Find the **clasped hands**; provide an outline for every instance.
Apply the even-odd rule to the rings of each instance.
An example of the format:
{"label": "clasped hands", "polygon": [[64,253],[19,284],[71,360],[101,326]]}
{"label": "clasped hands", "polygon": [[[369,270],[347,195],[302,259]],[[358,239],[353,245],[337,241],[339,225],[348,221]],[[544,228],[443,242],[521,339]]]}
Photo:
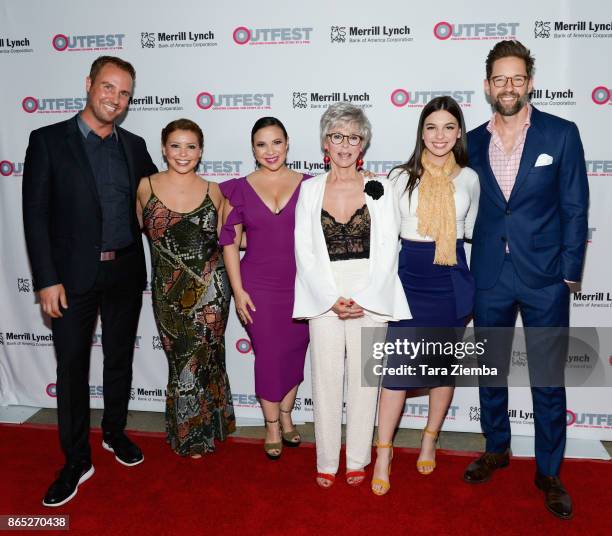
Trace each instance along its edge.
{"label": "clasped hands", "polygon": [[353,300],[349,298],[340,297],[335,303],[332,307],[332,311],[338,315],[338,318],[343,319],[359,318],[364,316],[364,312],[362,308]]}

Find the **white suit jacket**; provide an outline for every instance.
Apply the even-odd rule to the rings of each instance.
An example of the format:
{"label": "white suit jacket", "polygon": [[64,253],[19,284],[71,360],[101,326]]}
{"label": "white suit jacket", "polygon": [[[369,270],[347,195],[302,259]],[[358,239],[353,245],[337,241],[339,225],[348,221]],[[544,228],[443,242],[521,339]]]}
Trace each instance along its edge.
{"label": "white suit jacket", "polygon": [[[302,184],[296,208],[295,221],[295,253],[297,268],[293,317],[303,319],[318,317],[331,309],[340,294],[335,283],[321,223],[321,212],[328,173],[313,178]],[[350,297],[363,308],[384,317],[390,321],[411,318],[409,307],[398,275],[399,233],[401,218],[394,188],[388,180],[382,178],[385,194],[377,200],[365,193],[365,197],[371,221],[370,237],[369,282],[367,286]]]}

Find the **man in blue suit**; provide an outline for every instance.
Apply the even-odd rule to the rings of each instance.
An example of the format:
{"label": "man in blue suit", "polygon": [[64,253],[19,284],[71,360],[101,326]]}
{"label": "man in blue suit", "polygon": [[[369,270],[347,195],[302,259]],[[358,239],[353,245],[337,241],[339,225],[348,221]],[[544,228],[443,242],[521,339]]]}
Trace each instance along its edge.
{"label": "man in blue suit", "polygon": [[[517,41],[501,41],[490,51],[486,61],[485,90],[495,111],[491,120],[468,133],[469,164],[479,175],[481,186],[479,210],[473,234],[471,265],[477,287],[474,314],[476,327],[514,327],[518,309],[525,327],[566,328],[569,323],[569,287],[581,280],[587,234],[588,184],[583,149],[578,130],[574,123],[537,110],[528,102],[533,86],[534,59],[527,48]],[[572,518],[572,500],[558,477],[564,453],[566,433],[566,406],[565,389],[562,385],[535,383],[531,373],[533,406],[535,419],[536,486],[544,492],[546,508],[560,519]],[[495,470],[508,465],[511,434],[508,412],[508,387],[485,387],[480,386],[481,424],[486,437],[486,452],[468,466],[464,475],[465,482],[478,483],[488,481]],[[535,342],[527,337],[527,347],[530,372],[538,365],[546,368],[555,352],[563,351],[563,342],[551,337],[548,343]],[[554,366],[562,369],[564,358]]]}

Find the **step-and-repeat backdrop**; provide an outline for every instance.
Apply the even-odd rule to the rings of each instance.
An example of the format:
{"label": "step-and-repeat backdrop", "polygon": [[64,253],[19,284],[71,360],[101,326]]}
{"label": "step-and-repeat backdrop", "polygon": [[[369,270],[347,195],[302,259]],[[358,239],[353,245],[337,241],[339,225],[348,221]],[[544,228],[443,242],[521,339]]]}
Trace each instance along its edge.
{"label": "step-and-repeat backdrop", "polygon": [[[319,117],[330,103],[346,100],[363,107],[373,125],[373,140],[366,157],[366,167],[381,176],[409,156],[414,143],[418,116],[425,103],[437,95],[450,94],[461,104],[470,129],[489,119],[491,112],[483,90],[485,55],[497,41],[516,37],[529,47],[536,58],[535,90],[531,102],[541,110],[570,119],[578,124],[585,148],[591,193],[588,252],[582,292],[573,295],[570,320],[574,326],[612,326],[612,287],[609,268],[612,240],[612,151],[609,128],[612,117],[612,11],[607,0],[576,3],[571,0],[516,1],[509,10],[484,0],[462,3],[444,0],[431,5],[381,0],[374,2],[284,2],[272,0],[263,5],[245,0],[223,3],[182,0],[178,2],[108,0],[102,4],[64,0],[0,0],[0,66],[2,82],[0,133],[0,308],[0,403],[51,407],[55,405],[55,360],[48,320],[42,317],[32,286],[22,229],[21,186],[24,156],[30,130],[72,117],[86,102],[85,79],[92,61],[101,54],[117,55],[133,63],[138,73],[135,94],[123,126],[145,138],[154,160],[161,168],[160,130],[170,121],[183,116],[197,121],[205,132],[205,150],[199,173],[214,182],[248,174],[255,169],[248,136],[253,122],[263,115],[275,115],[285,123],[290,136],[289,166],[315,175],[323,171],[318,134]],[[131,409],[163,411],[168,367],[153,320],[150,292],[146,291],[136,344]],[[250,341],[232,313],[226,333],[227,363],[237,415],[247,417],[261,417],[253,386],[253,354]],[[612,388],[581,388],[568,390],[568,435],[612,439]],[[480,431],[477,389],[457,389],[445,426],[447,430]],[[515,432],[531,435],[533,422],[529,389],[511,391],[510,414]],[[91,407],[102,407],[101,328],[96,328],[92,341]],[[296,403],[297,419],[313,420],[309,361]],[[401,426],[421,427],[427,414],[427,398],[409,398]],[[606,357],[612,367],[612,348],[601,348]]]}

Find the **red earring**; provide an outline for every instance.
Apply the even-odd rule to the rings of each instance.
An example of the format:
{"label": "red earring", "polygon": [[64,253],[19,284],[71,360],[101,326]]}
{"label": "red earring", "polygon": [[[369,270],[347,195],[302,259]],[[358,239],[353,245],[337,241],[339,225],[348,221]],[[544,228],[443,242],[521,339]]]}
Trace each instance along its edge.
{"label": "red earring", "polygon": [[361,153],[356,162],[357,170],[360,171],[361,171],[362,167],[363,167],[364,161],[361,156]]}
{"label": "red earring", "polygon": [[325,155],[323,159],[325,166],[329,166],[331,160],[328,154],[328,152],[326,148],[325,151]]}

